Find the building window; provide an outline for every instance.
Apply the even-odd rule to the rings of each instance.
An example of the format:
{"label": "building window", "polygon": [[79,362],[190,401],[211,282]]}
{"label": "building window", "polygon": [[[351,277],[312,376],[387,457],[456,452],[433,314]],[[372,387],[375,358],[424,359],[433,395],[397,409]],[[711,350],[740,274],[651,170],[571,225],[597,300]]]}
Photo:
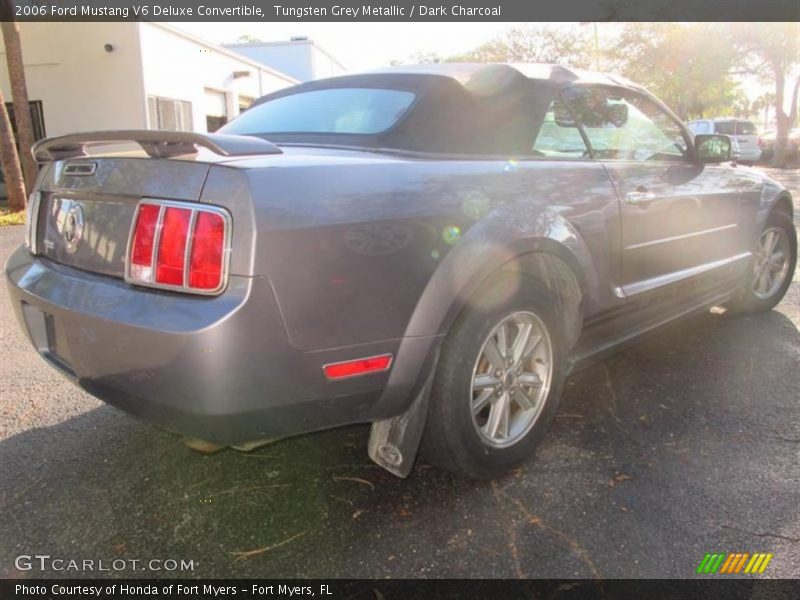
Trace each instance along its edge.
{"label": "building window", "polygon": [[[29,102],[33,129],[34,141],[38,141],[46,137],[46,133],[44,119],[42,101],[36,100]],[[13,102],[8,102],[6,107],[14,136],[14,138],[18,144],[18,138],[15,119]],[[4,185],[5,183],[2,167],[0,165],[0,185]]]}
{"label": "building window", "polygon": [[177,131],[192,131],[193,127],[192,106],[191,102],[187,101],[153,96],[148,96],[148,111],[150,126],[153,129],[159,129]]}
{"label": "building window", "polygon": [[[30,110],[33,128],[34,140],[38,141],[46,137],[43,109],[42,101],[36,100],[30,102]],[[17,136],[13,102],[8,102],[6,106],[13,131],[16,139]]]}
{"label": "building window", "polygon": [[206,89],[205,92],[206,118],[207,131],[212,134],[228,122],[227,94],[224,92],[219,92],[214,90]]}
{"label": "building window", "polygon": [[238,98],[238,102],[239,114],[244,113],[254,103],[255,99],[247,96],[239,95]]}

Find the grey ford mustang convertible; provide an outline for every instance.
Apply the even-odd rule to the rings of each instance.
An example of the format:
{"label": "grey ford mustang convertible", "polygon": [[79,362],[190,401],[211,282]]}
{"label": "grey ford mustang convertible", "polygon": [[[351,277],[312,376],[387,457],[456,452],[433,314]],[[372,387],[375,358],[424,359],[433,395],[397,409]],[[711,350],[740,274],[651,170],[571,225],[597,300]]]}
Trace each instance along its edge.
{"label": "grey ford mustang convertible", "polygon": [[372,422],[369,452],[373,459],[397,475],[408,476],[419,448],[432,463],[470,477],[491,477],[509,470],[531,455],[555,413],[566,375],[641,334],[719,303],[744,312],[770,310],[787,291],[795,266],[797,246],[790,193],[761,173],[731,163],[731,141],[723,135],[691,135],[673,113],[642,88],[620,78],[543,65],[434,65],[314,81],[266,96],[215,135],[150,130],[85,133],[44,140],[33,151],[43,168],[30,204],[27,245],[12,256],[6,268],[14,310],[29,339],[44,359],[94,396],[172,431],[214,444],[235,446],[356,422]]}

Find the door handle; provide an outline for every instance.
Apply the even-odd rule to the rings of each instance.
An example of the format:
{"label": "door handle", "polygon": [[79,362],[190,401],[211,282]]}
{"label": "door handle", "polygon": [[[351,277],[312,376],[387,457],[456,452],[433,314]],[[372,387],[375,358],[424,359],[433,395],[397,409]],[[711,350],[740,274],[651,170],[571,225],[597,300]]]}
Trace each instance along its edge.
{"label": "door handle", "polygon": [[646,205],[656,199],[656,194],[652,192],[642,191],[636,191],[627,193],[626,197],[626,201],[628,204],[641,206]]}

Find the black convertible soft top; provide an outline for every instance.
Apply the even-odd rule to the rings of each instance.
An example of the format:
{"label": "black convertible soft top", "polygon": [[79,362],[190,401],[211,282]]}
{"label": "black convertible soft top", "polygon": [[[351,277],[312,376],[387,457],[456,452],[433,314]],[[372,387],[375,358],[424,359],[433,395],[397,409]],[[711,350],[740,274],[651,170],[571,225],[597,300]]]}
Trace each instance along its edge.
{"label": "black convertible soft top", "polygon": [[625,80],[598,74],[582,72],[555,65],[455,64],[435,64],[393,68],[367,73],[312,81],[270,94],[259,99],[250,110],[257,110],[258,105],[280,98],[314,90],[340,88],[374,88],[410,91],[417,95],[414,103],[404,116],[389,130],[374,135],[329,133],[278,133],[258,132],[274,143],[321,144],[425,152],[462,154],[515,155],[527,154],[554,95],[564,87],[577,82],[588,82],[627,87],[637,87]]}

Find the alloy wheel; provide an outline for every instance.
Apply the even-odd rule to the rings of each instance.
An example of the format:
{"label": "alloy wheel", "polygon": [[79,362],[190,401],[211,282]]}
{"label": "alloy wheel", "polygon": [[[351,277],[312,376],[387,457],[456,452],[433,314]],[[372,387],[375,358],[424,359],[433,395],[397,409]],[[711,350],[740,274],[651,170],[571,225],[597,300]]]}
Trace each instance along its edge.
{"label": "alloy wheel", "polygon": [[543,320],[532,312],[520,311],[509,315],[496,325],[483,343],[473,369],[470,401],[473,425],[485,444],[498,448],[509,447],[525,437],[541,414],[551,385],[553,373],[553,348],[550,335]]}
{"label": "alloy wheel", "polygon": [[752,290],[755,296],[760,300],[767,300],[776,293],[782,286],[787,276],[790,262],[790,245],[788,235],[781,227],[770,227],[761,234],[755,253],[754,258]]}

